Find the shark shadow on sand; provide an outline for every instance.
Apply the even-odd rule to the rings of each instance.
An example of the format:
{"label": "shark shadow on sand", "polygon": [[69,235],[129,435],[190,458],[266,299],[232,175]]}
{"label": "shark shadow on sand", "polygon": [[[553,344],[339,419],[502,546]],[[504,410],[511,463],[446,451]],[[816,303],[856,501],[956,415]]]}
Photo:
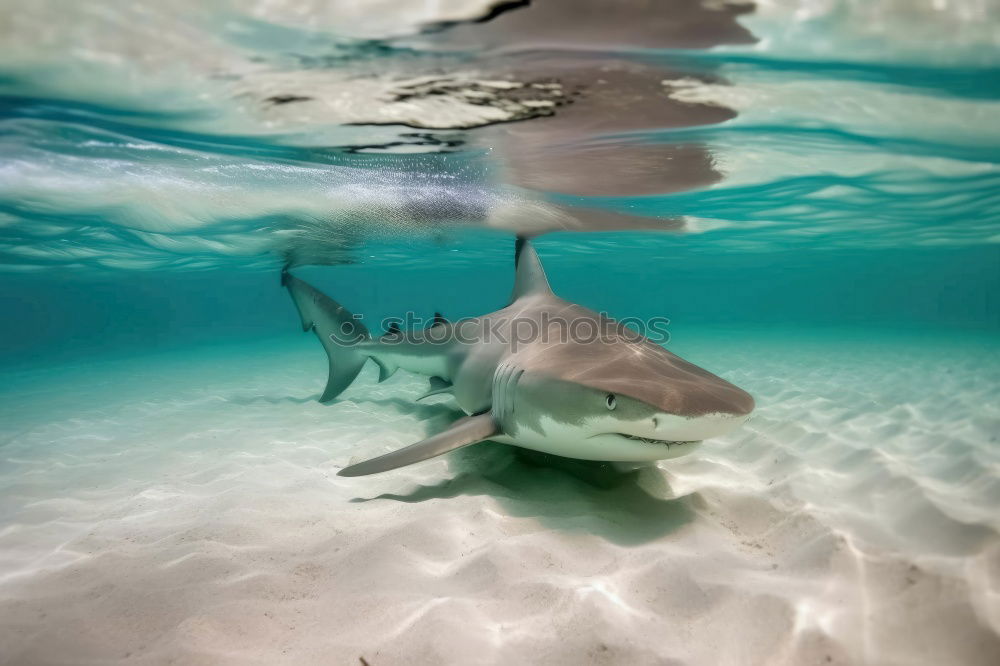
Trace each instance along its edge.
{"label": "shark shadow on sand", "polygon": [[358,503],[380,500],[414,503],[465,496],[493,496],[506,515],[535,519],[546,528],[568,532],[592,534],[621,546],[632,546],[657,540],[676,531],[694,519],[697,495],[675,498],[661,469],[650,466],[620,472],[610,463],[569,459],[491,441],[487,441],[448,453],[448,463],[455,476],[431,485],[420,485],[406,493],[385,493],[369,498],[358,497],[350,501]]}

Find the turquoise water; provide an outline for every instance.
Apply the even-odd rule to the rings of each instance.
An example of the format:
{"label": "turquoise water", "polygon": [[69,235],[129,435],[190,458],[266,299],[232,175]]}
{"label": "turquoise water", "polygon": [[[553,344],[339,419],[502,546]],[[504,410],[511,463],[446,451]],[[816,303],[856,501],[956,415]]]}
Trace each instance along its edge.
{"label": "turquoise water", "polygon": [[[512,232],[476,230],[481,221],[408,219],[396,209],[399,194],[365,181],[397,183],[404,192],[432,190],[441,171],[472,182],[442,185],[448,196],[478,198],[495,207],[505,185],[490,182],[488,156],[459,148],[434,156],[352,154],[341,147],[287,147],[277,138],[188,133],[172,129],[184,116],[103,107],[62,99],[9,95],[3,105],[4,167],[0,253],[6,275],[0,286],[0,303],[8,314],[0,353],[11,362],[145,346],[284,333],[292,319],[276,276],[292,247],[316,252],[319,262],[348,263],[315,274],[330,281],[333,295],[377,320],[404,311],[468,316],[499,307],[511,282]],[[685,216],[714,222],[703,233],[612,231],[546,234],[537,242],[555,282],[570,299],[623,316],[669,316],[676,324],[818,326],[858,324],[905,329],[972,329],[994,334],[1000,324],[1000,251],[995,243],[998,224],[998,144],[990,135],[928,139],[920,127],[893,127],[889,137],[800,116],[785,124],[746,124],[736,120],[719,128],[649,131],[619,140],[633,142],[701,141],[720,154],[749,153],[760,162],[764,182],[727,184],[680,193],[626,197],[543,196],[581,206],[666,218]],[[928,67],[926,82],[916,73],[891,86],[896,94],[985,103],[998,75],[992,68],[961,72]],[[803,64],[733,58],[741,69],[823,86],[829,79],[866,88],[894,75],[894,67],[857,66],[816,73]],[[363,208],[380,203],[390,208],[385,219],[363,219],[350,198],[360,187]],[[303,209],[320,204],[338,190],[329,212]],[[836,173],[840,159],[853,161],[850,175]],[[957,88],[943,90],[939,76]]]}
{"label": "turquoise water", "polygon": [[[623,4],[611,17],[592,2],[513,3],[493,17],[488,3],[288,2],[236,6],[228,2],[0,4],[0,186],[0,565],[0,644],[13,645],[13,663],[331,663],[509,663],[683,663],[996,663],[1000,642],[997,578],[1000,432],[1000,59],[993,2],[800,2]],[[369,485],[348,485],[334,473],[351,460],[409,444],[445,426],[455,414],[440,403],[417,405],[425,380],[404,373],[381,385],[369,367],[336,404],[318,405],[327,366],[315,340],[303,334],[278,274],[285,265],[363,317],[374,331],[386,317],[473,317],[505,306],[512,283],[516,236],[530,236],[560,297],[618,317],[669,318],[669,348],[753,393],[758,411],[746,427],[669,466],[626,473],[531,458],[482,444]]]}
{"label": "turquoise water", "polygon": [[[246,109],[245,96],[225,99],[226,89],[194,95],[205,83],[177,80],[171,70],[141,74],[55,53],[12,59],[1,81],[0,132],[4,162],[0,184],[0,257],[5,273],[0,294],[8,322],[0,349],[9,361],[149,344],[178,344],[227,336],[280,335],[290,317],[274,276],[283,263],[348,264],[328,271],[335,295],[358,311],[442,310],[462,316],[496,308],[512,278],[509,268],[513,233],[563,228],[566,220],[545,221],[558,205],[601,234],[548,234],[538,242],[555,280],[572,298],[625,315],[663,314],[679,324],[817,326],[856,324],[900,328],[996,330],[1000,323],[997,233],[1000,138],[994,130],[999,75],[993,50],[954,44],[951,53],[895,53],[889,40],[881,52],[803,55],[798,47],[607,50],[610,57],[668,71],[672,79],[709,81],[714,91],[689,93],[691,99],[729,108],[730,121],[666,128],[631,121],[560,135],[550,152],[580,147],[581,183],[595,182],[596,195],[526,187],[498,153],[513,151],[509,135],[487,133],[517,124],[466,130],[419,130],[400,126],[342,125],[272,115],[296,103]],[[296,77],[319,72],[412,72],[483,67],[484,56],[348,40],[255,22],[220,39],[243,58],[252,57],[298,86]],[[601,187],[599,172],[611,146],[623,152],[649,146],[704,152],[704,186],[671,185],[671,174],[633,196],[627,179]],[[851,25],[828,28],[848,44]],[[131,84],[115,87],[106,77],[127,75]],[[659,225],[669,230],[661,234],[628,230]],[[308,60],[317,53],[340,54],[328,61]]]}
{"label": "turquoise water", "polygon": [[[813,255],[791,250],[747,253],[714,252],[704,247],[695,255],[683,240],[611,235],[590,242],[561,236],[537,242],[555,288],[563,297],[621,317],[669,317],[674,334],[683,327],[769,330],[794,336],[799,329],[834,330],[845,328],[941,336],[971,333],[994,338],[1000,325],[997,267],[1000,257],[994,248],[846,250],[817,249]],[[9,322],[4,331],[4,362],[15,365],[73,360],[93,354],[141,353],[145,349],[277,337],[291,341],[298,334],[294,311],[274,271],[212,269],[198,272],[135,272],[123,280],[116,272],[19,274],[4,280],[0,293]],[[305,269],[300,272],[374,323],[410,312],[424,318],[439,310],[450,318],[479,315],[504,305],[513,279],[511,240],[501,236],[474,248],[487,257],[476,267],[452,258],[453,250],[431,247],[410,262],[433,264],[434,269],[395,265],[377,257],[368,265]]]}

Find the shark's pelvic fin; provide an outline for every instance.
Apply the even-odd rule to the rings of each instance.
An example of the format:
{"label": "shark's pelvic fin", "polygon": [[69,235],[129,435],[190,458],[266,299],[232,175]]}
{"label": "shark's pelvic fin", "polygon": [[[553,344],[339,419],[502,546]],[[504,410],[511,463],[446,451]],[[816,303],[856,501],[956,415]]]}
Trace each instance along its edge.
{"label": "shark's pelvic fin", "polygon": [[445,431],[399,450],[362,462],[349,466],[339,471],[337,475],[347,477],[362,476],[387,471],[415,463],[490,438],[499,432],[491,413],[487,412],[474,416],[461,418]]}
{"label": "shark's pelvic fin", "polygon": [[387,360],[378,358],[371,356],[372,360],[379,366],[379,375],[378,382],[380,383],[385,381],[391,377],[399,367],[394,364],[390,363]]}
{"label": "shark's pelvic fin", "polygon": [[313,330],[327,353],[329,364],[329,375],[326,387],[319,401],[324,402],[334,399],[354,381],[367,359],[367,355],[357,347],[359,343],[370,339],[367,329],[359,320],[341,305],[307,283],[290,274],[286,269],[282,271],[281,282],[288,290],[299,313],[304,331]]}
{"label": "shark's pelvic fin", "polygon": [[523,237],[518,237],[515,247],[515,267],[516,273],[514,286],[511,298],[512,303],[522,297],[535,294],[547,294],[552,292],[540,260],[529,240]]}
{"label": "shark's pelvic fin", "polygon": [[439,377],[430,377],[430,386],[427,392],[416,398],[416,401],[420,401],[431,396],[451,392],[453,389],[453,385],[449,382]]}

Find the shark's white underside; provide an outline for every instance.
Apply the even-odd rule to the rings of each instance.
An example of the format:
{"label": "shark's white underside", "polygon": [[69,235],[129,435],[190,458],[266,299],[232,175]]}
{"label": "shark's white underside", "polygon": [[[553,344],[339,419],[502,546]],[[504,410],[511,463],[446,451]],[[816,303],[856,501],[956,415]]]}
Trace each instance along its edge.
{"label": "shark's white underside", "polygon": [[591,420],[581,425],[564,423],[546,416],[539,418],[539,428],[518,428],[516,437],[502,434],[491,439],[555,455],[586,460],[625,462],[655,461],[679,457],[695,450],[702,440],[727,434],[747,421],[748,415],[711,414],[699,417],[686,418],[668,414],[657,414],[655,424],[652,419],[640,421],[620,421],[610,416]]}

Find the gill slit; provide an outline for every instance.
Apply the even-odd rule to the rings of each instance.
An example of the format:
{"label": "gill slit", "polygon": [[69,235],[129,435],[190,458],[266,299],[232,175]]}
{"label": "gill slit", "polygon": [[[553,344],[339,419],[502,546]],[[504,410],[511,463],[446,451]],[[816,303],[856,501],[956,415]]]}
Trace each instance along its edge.
{"label": "gill slit", "polygon": [[498,423],[509,423],[513,420],[515,406],[514,391],[519,380],[524,371],[509,363],[504,363],[497,370],[494,377],[493,404],[494,417]]}

